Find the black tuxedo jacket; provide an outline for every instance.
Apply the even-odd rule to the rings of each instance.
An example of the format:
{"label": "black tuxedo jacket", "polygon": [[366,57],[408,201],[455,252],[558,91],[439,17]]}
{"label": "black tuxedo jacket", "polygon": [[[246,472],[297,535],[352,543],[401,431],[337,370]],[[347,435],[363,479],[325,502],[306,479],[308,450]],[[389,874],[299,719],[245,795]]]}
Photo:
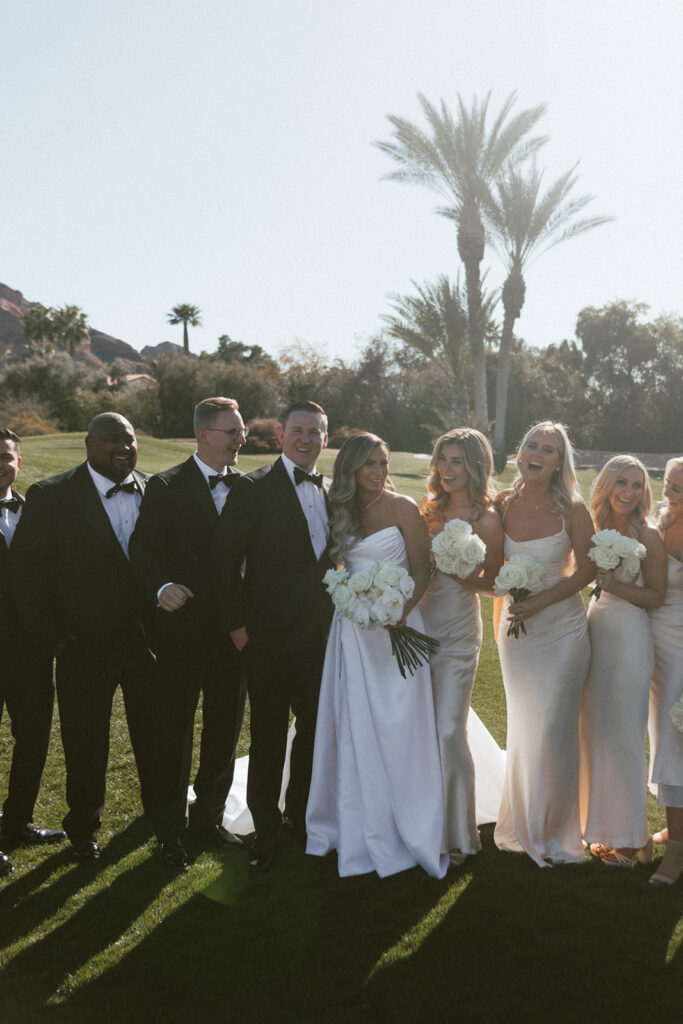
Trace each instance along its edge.
{"label": "black tuxedo jacket", "polygon": [[[32,485],[27,492],[24,509],[9,552],[12,584],[17,606],[26,631],[49,653],[62,649],[67,642],[76,643],[95,662],[101,662],[112,668],[124,663],[141,641],[141,625],[145,616],[145,607],[127,559],[114,533],[85,462],[73,469]],[[134,470],[134,476],[140,491],[144,493],[147,475]]]}
{"label": "black tuxedo jacket", "polygon": [[[131,565],[147,599],[156,604],[158,589],[167,583],[183,584],[194,594],[180,609],[169,613],[157,608],[152,635],[152,648],[158,650],[173,651],[184,661],[211,654],[217,643],[231,644],[227,631],[220,624],[217,577],[214,568],[215,552],[214,547],[219,518],[210,490],[194,457],[149,479],[141,510],[130,544]],[[226,507],[231,501],[232,488],[226,498]],[[234,471],[235,479],[242,476]]]}
{"label": "black tuxedo jacket", "polygon": [[[319,635],[320,629],[328,627],[332,612],[331,602],[321,578],[331,565],[327,551],[317,560],[311,543],[307,521],[291,481],[281,459],[244,477],[235,486],[221,517],[218,539],[218,568],[220,573],[222,606],[225,625],[230,631],[245,624],[250,640],[268,639],[277,633],[279,641],[291,642],[293,649],[306,645],[309,636]],[[244,578],[239,572],[246,557]]]}
{"label": "black tuxedo jacket", "polygon": [[[0,613],[0,638],[16,641],[17,615],[14,606],[14,600],[10,575],[10,561],[9,548],[4,537],[0,532],[0,595],[2,599],[2,607]],[[10,490],[9,497],[17,498],[21,502],[23,512],[24,498],[14,490]]]}

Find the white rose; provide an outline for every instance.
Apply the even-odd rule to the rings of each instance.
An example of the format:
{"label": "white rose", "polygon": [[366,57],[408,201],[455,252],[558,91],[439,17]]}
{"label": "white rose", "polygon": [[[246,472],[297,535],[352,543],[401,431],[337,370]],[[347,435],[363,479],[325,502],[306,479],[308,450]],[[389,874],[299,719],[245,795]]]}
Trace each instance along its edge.
{"label": "white rose", "polygon": [[405,571],[393,562],[386,562],[381,564],[375,574],[374,579],[375,585],[383,590],[387,587],[395,588],[399,585],[401,576]]}
{"label": "white rose", "polygon": [[344,569],[329,569],[325,574],[323,578],[323,582],[331,596],[332,596],[340,585],[348,578],[348,572]]}
{"label": "white rose", "polygon": [[599,568],[607,570],[612,570],[616,569],[620,562],[620,556],[610,547],[598,547],[593,548],[588,552],[589,556],[596,564]]}
{"label": "white rose", "polygon": [[486,546],[483,540],[474,533],[464,546],[462,553],[462,557],[467,561],[473,563],[473,568],[484,561],[486,553]]}
{"label": "white rose", "polygon": [[632,555],[623,559],[620,565],[615,572],[615,578],[623,582],[631,582],[636,579],[640,570],[640,560]]}
{"label": "white rose", "polygon": [[535,566],[531,567],[527,570],[527,588],[532,595],[539,593],[542,589],[545,581],[546,573],[545,567],[538,562]]}
{"label": "white rose", "polygon": [[370,614],[371,608],[369,603],[363,599],[359,599],[356,604],[353,610],[353,621],[361,628],[368,628],[370,621]]}
{"label": "white rose", "polygon": [[373,582],[373,579],[371,570],[360,570],[352,575],[348,581],[348,586],[351,592],[356,595],[362,594],[370,588]]}
{"label": "white rose", "polygon": [[444,529],[432,539],[431,548],[435,555],[449,553],[452,549],[452,539]]}
{"label": "white rose", "polygon": [[394,625],[402,619],[405,605],[404,597],[399,590],[386,589],[372,606],[372,615],[374,619],[385,626]]}
{"label": "white rose", "polygon": [[637,542],[634,538],[629,537],[619,534],[617,539],[612,546],[614,550],[621,558],[628,557],[632,554]]}
{"label": "white rose", "polygon": [[470,524],[463,520],[456,518],[450,520],[445,524],[443,532],[452,540],[458,540],[472,533],[472,528]]}
{"label": "white rose", "polygon": [[442,573],[449,574],[457,574],[457,571],[460,565],[460,561],[457,557],[450,553],[444,553],[442,554],[435,554],[435,565]]}
{"label": "white rose", "polygon": [[356,597],[350,591],[347,586],[343,585],[337,588],[332,598],[333,603],[336,609],[343,615],[348,615],[356,601]]}
{"label": "white rose", "polygon": [[411,598],[414,592],[414,588],[415,586],[413,578],[404,570],[400,579],[398,588],[403,596],[403,597],[407,599]]}
{"label": "white rose", "polygon": [[618,542],[622,535],[617,530],[603,530],[595,533],[591,539],[594,546],[599,547],[614,547]]}
{"label": "white rose", "polygon": [[503,565],[494,583],[494,592],[499,596],[503,596],[513,589],[520,589],[526,587],[527,575],[525,566],[518,561],[515,560],[517,556],[512,556],[511,560]]}

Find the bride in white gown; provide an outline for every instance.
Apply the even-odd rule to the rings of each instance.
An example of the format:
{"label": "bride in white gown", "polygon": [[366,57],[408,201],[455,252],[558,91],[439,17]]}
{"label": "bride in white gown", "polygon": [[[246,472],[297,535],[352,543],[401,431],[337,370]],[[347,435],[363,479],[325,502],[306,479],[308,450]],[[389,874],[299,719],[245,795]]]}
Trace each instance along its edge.
{"label": "bride in white gown", "polygon": [[[392,654],[389,633],[383,629],[365,630],[336,612],[329,635],[319,701],[311,785],[306,817],[307,853],[322,856],[336,848],[341,877],[375,871],[382,877],[419,865],[436,878],[444,875],[448,866],[448,852],[442,850],[443,814],[441,774],[429,668],[426,664],[404,679]],[[429,580],[429,546],[427,530],[412,499],[396,493],[388,480],[389,458],[387,446],[375,435],[364,433],[348,438],[337,456],[330,492],[332,555],[352,573],[371,566],[375,561],[392,561],[408,570],[415,583],[414,595],[406,604],[406,623],[422,632],[422,618],[416,606]]]}

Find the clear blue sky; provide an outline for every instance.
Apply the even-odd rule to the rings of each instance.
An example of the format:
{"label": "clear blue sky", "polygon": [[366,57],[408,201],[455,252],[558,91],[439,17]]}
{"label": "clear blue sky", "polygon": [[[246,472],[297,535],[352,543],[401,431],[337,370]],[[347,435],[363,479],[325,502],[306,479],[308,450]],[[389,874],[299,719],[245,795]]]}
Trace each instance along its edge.
{"label": "clear blue sky", "polygon": [[[579,309],[625,297],[650,304],[652,314],[683,311],[681,272],[682,71],[683,5],[679,0],[545,0],[242,0],[24,0],[3,5],[0,92],[3,114],[0,168],[0,280],[45,305],[78,304],[95,326],[140,347],[167,339],[181,342],[181,329],[167,326],[164,314],[177,302],[195,303],[203,311],[203,327],[190,333],[192,351],[213,350],[221,333],[276,353],[297,340],[319,347],[331,357],[353,358],[381,324],[388,294],[458,269],[454,226],[433,213],[440,197],[417,187],[382,180],[391,163],[371,142],[390,137],[389,113],[420,121],[419,91],[435,102],[493,92],[492,111],[515,89],[519,108],[548,103],[541,127],[551,140],[540,155],[549,181],[580,159],[578,192],[597,196],[588,212],[614,215],[616,221],[550,251],[529,268],[527,302],[517,329],[531,344],[544,345],[571,336]],[[502,282],[502,269],[489,249],[489,286]]]}

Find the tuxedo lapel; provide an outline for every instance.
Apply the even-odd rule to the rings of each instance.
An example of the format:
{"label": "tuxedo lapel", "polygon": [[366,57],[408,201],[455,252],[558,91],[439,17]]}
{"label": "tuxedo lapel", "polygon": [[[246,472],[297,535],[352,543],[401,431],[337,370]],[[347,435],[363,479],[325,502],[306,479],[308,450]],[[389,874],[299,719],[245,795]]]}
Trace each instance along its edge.
{"label": "tuxedo lapel", "polygon": [[117,556],[127,561],[126,557],[113,530],[108,516],[104,509],[98,492],[88,470],[87,463],[83,463],[75,472],[72,481],[75,500],[82,514],[93,531],[112,551],[116,550]]}
{"label": "tuxedo lapel", "polygon": [[307,520],[293,485],[281,458],[274,463],[270,474],[275,492],[278,511],[289,518],[292,524],[294,536],[292,541],[296,541],[302,553],[309,554],[315,561],[315,555],[310,536]]}
{"label": "tuxedo lapel", "polygon": [[192,456],[181,466],[180,476],[185,486],[191,494],[203,514],[213,520],[217,519],[218,513],[209,487],[193,456]]}

